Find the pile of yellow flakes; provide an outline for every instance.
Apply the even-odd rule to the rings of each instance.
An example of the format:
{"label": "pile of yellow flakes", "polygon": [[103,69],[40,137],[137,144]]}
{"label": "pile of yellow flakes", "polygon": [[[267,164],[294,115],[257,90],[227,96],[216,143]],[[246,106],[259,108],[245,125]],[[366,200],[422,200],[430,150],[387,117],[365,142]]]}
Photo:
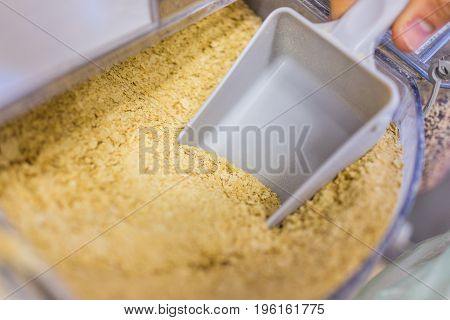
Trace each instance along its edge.
{"label": "pile of yellow flakes", "polygon": [[176,171],[173,160],[166,152],[155,151],[145,165],[165,164],[169,170],[148,174],[139,169],[139,128],[153,127],[161,134],[147,134],[145,139],[164,139],[165,130],[176,133],[188,122],[222,78],[260,25],[260,19],[239,1],[101,74],[58,96],[0,129],[0,206],[16,229],[30,242],[49,265],[55,264],[55,270],[79,298],[197,299],[262,298],[279,299],[324,298],[338,288],[372,252],[369,248],[377,245],[391,222],[402,177],[401,148],[396,129],[392,126],[372,151],[345,170],[310,201],[287,219],[281,228],[268,230],[264,219],[280,205],[275,195],[252,176],[220,160],[215,163],[209,154],[191,147],[179,146],[174,139],[170,140],[171,149],[176,149],[181,158],[189,156],[219,168],[208,173]]}

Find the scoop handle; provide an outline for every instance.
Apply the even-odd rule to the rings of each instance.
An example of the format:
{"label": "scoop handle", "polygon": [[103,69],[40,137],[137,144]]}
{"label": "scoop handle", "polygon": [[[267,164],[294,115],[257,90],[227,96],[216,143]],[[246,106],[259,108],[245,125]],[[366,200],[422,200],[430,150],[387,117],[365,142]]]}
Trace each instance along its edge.
{"label": "scoop handle", "polygon": [[355,4],[341,19],[324,25],[327,30],[332,33],[335,38],[348,49],[357,55],[361,58],[365,58],[373,63],[373,57],[368,57],[374,52],[378,39],[386,32],[406,6],[410,0],[358,0]]}

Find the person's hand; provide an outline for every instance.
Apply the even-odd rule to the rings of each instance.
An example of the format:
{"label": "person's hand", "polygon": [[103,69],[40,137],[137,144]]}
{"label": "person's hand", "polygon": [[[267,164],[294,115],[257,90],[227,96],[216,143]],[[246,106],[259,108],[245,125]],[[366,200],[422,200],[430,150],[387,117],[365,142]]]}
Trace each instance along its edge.
{"label": "person's hand", "polygon": [[[398,48],[406,52],[413,51],[419,47],[438,30],[450,21],[450,0],[410,0],[409,4],[403,12],[397,19],[392,28],[393,34],[393,39]],[[334,20],[340,17],[353,5],[356,0],[330,0],[331,4],[331,18]]]}

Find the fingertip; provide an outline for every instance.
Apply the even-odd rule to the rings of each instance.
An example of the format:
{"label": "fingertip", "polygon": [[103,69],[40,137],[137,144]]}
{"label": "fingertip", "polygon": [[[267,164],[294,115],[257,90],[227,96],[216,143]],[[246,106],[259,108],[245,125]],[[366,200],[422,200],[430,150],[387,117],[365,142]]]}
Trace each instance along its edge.
{"label": "fingertip", "polygon": [[400,20],[393,25],[392,30],[392,39],[397,48],[406,53],[409,53],[415,50],[415,48],[411,48],[408,43],[406,37],[407,35],[405,31],[407,28]]}
{"label": "fingertip", "polygon": [[394,42],[399,49],[405,52],[410,52],[416,50],[440,28],[448,22],[448,14],[441,10],[436,10],[440,8],[439,5],[431,1],[418,1],[411,1],[399,17],[394,24],[392,29],[393,33],[392,37]]}
{"label": "fingertip", "polygon": [[395,46],[403,52],[408,53],[410,53],[414,51],[415,49],[409,47],[405,40],[401,38],[398,38],[394,40],[394,42]]}

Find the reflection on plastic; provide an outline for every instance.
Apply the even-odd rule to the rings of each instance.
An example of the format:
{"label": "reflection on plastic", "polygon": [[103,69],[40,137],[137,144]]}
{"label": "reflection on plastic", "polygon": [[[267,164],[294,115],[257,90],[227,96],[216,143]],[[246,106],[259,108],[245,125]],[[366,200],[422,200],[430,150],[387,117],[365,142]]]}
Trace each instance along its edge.
{"label": "reflection on plastic", "polygon": [[395,261],[395,263],[388,266],[378,275],[367,284],[356,297],[358,299],[447,299],[450,295],[450,275],[449,271],[450,259],[450,231],[445,234],[429,239],[419,244],[406,252]]}

